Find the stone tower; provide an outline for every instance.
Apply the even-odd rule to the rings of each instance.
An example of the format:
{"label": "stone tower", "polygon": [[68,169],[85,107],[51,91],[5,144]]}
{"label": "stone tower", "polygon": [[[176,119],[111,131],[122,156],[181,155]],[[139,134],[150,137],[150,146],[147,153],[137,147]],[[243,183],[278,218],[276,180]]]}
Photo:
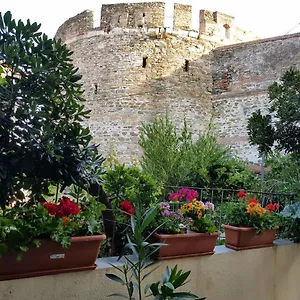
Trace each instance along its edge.
{"label": "stone tower", "polygon": [[211,51],[218,46],[237,42],[243,39],[253,39],[252,35],[235,27],[234,18],[218,12],[199,11],[200,23],[198,31],[191,27],[192,7],[188,5],[175,4],[172,8],[172,26],[166,26],[166,4],[162,2],[146,3],[134,3],[103,5],[100,22],[94,27],[94,15],[92,11],[85,11],[66,21],[57,31],[56,38],[61,38],[73,52],[73,63],[79,68],[85,92],[84,96],[87,100],[86,105],[91,111],[91,117],[87,122],[95,138],[95,142],[100,144],[100,151],[106,155],[112,145],[118,154],[124,161],[140,155],[141,151],[138,145],[138,138],[142,122],[151,122],[155,116],[159,115],[163,116],[167,114],[177,125],[182,125],[184,118],[192,127],[196,135],[202,132],[207,125],[212,115],[212,90],[213,86],[211,62]]}

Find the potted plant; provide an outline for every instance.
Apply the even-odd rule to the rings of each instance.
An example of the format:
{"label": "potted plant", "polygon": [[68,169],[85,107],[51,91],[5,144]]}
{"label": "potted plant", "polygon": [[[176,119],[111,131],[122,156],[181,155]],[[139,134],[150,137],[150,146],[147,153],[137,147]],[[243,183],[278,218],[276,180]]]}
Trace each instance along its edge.
{"label": "potted plant", "polygon": [[183,204],[182,208],[176,213],[170,211],[170,203],[159,203],[159,212],[157,216],[155,225],[158,228],[155,234],[153,235],[156,240],[167,245],[159,249],[158,254],[158,259],[167,259],[183,257],[210,255],[214,253],[213,249],[214,249],[219,234],[212,221],[212,213],[214,209],[214,205],[210,202],[204,203],[194,198],[188,203]]}
{"label": "potted plant", "polygon": [[225,219],[227,224],[223,225],[225,231],[226,247],[236,250],[240,250],[265,247],[269,247],[273,245],[276,231],[278,228],[278,216],[276,212],[279,208],[279,203],[274,204],[270,203],[265,208],[261,206],[258,200],[253,198],[246,199],[247,195],[245,191],[240,191],[237,196],[241,199],[237,202],[228,203]]}
{"label": "potted plant", "polygon": [[99,253],[101,241],[105,239],[105,235],[101,234],[103,228],[100,221],[101,211],[106,207],[93,199],[91,199],[79,205],[69,198],[64,196],[56,203],[42,201],[35,203],[31,201],[24,203],[17,202],[14,207],[8,207],[0,212],[0,280],[6,280],[60,273],[65,272],[85,270],[91,270],[96,268],[95,261]]}

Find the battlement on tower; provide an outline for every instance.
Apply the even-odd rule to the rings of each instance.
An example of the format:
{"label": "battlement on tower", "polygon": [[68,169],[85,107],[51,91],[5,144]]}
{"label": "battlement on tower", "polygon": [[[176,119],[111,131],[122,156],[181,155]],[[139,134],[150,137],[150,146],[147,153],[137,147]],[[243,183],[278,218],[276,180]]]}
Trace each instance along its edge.
{"label": "battlement on tower", "polygon": [[160,33],[166,32],[208,40],[220,44],[230,44],[258,39],[258,37],[249,32],[241,29],[236,26],[234,17],[217,11],[213,12],[206,10],[200,10],[199,14],[199,18],[195,25],[195,20],[192,19],[193,15],[192,5],[175,4],[170,6],[163,2],[149,2],[131,3],[109,4],[103,4],[101,11],[101,18],[98,18],[99,13],[87,10],[71,18],[60,26],[56,34],[56,38],[60,38],[65,41],[87,33],[96,29],[104,33],[110,33],[120,29],[127,30],[138,30],[147,33],[155,31]]}

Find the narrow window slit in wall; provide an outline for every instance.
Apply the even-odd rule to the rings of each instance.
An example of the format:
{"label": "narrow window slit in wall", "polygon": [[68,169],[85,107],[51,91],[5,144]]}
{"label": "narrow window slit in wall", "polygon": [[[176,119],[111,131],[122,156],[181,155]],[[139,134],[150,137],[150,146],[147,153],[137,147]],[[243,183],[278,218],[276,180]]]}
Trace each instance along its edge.
{"label": "narrow window slit in wall", "polygon": [[190,64],[189,66],[190,61],[189,60],[185,60],[185,64],[184,68],[185,72],[189,72],[189,70]]}
{"label": "narrow window slit in wall", "polygon": [[98,85],[96,84],[94,84],[94,94],[97,94],[98,89]]}
{"label": "narrow window slit in wall", "polygon": [[225,29],[225,38],[230,39],[231,38],[230,34],[231,36],[230,31],[230,26],[228,24],[224,24],[223,26]]}
{"label": "narrow window slit in wall", "polygon": [[147,67],[147,61],[148,57],[143,57],[142,67],[145,68]]}

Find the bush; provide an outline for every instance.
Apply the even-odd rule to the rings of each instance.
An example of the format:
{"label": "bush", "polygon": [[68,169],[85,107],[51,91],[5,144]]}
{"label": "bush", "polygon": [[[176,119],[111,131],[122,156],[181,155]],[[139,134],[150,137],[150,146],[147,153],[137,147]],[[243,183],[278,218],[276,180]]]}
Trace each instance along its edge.
{"label": "bush", "polygon": [[158,202],[161,194],[161,190],[155,181],[148,175],[143,173],[138,167],[134,166],[128,167],[120,163],[115,158],[106,166],[106,174],[102,176],[103,182],[103,187],[105,191],[110,198],[114,212],[116,224],[114,239],[112,247],[114,255],[119,254],[121,250],[127,241],[126,234],[131,234],[130,230],[130,215],[126,214],[122,208],[125,200],[133,205],[135,209],[138,205],[142,211],[146,211],[152,203]]}
{"label": "bush", "polygon": [[214,187],[233,189],[250,188],[257,180],[255,176],[249,171],[244,163],[231,155],[230,150],[218,144],[216,137],[213,132],[212,126],[210,126],[206,134],[200,135],[196,141],[193,141],[191,132],[188,131],[186,122],[179,134],[172,122],[167,118],[156,118],[151,125],[143,125],[139,143],[144,152],[141,162],[142,167],[144,171],[152,176],[156,180],[163,185],[172,186]]}
{"label": "bush", "polygon": [[265,185],[272,189],[274,192],[279,193],[293,194],[297,200],[300,198],[300,189],[299,185],[300,177],[300,162],[299,158],[295,155],[291,154],[287,155],[283,155],[278,152],[276,152],[268,159],[266,163],[270,168],[270,172],[266,174],[265,179]]}

